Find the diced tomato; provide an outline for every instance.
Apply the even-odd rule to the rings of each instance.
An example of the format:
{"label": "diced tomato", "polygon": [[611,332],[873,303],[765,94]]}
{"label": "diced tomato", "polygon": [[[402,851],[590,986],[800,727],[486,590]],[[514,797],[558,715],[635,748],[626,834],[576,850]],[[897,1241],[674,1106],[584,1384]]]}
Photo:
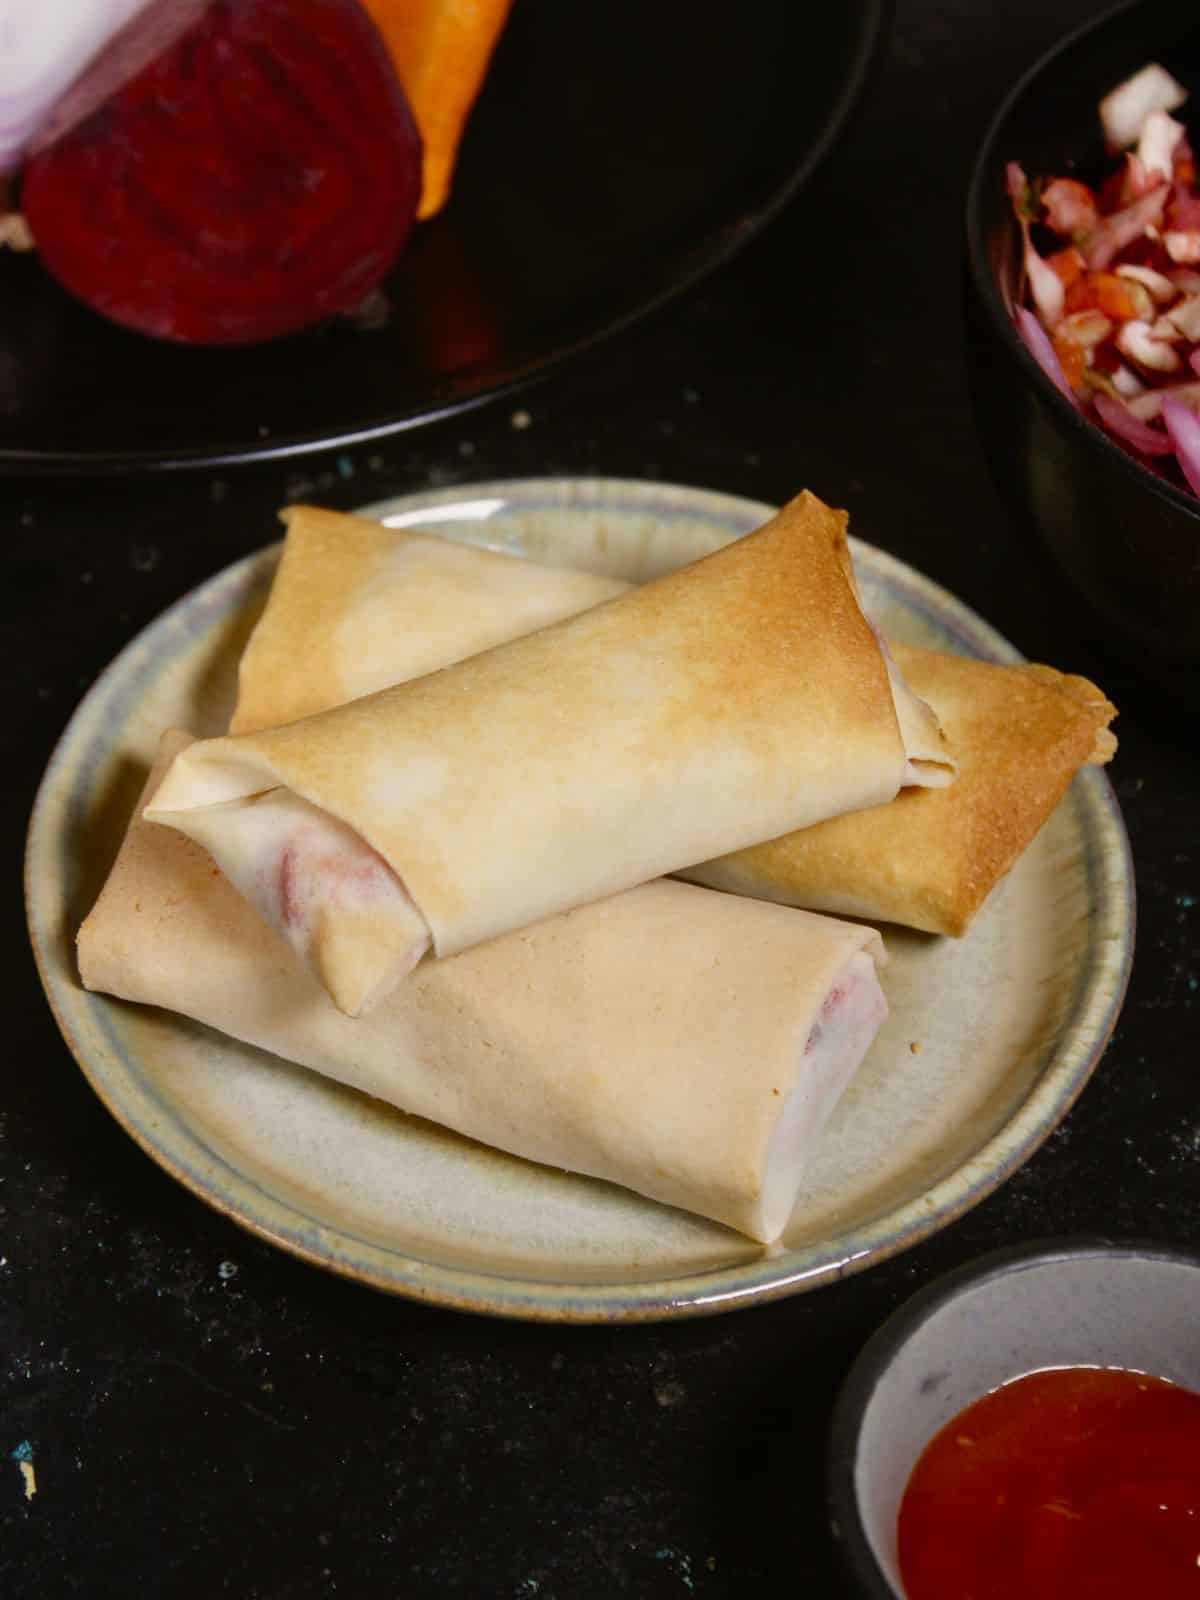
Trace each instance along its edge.
{"label": "diced tomato", "polygon": [[1065,311],[1071,313],[1087,309],[1097,309],[1114,319],[1120,321],[1143,315],[1148,294],[1141,286],[1108,272],[1090,272],[1074,281],[1066,288]]}
{"label": "diced tomato", "polygon": [[1070,287],[1084,272],[1084,261],[1080,252],[1074,245],[1045,257],[1046,265],[1052,269],[1061,281],[1065,289]]}

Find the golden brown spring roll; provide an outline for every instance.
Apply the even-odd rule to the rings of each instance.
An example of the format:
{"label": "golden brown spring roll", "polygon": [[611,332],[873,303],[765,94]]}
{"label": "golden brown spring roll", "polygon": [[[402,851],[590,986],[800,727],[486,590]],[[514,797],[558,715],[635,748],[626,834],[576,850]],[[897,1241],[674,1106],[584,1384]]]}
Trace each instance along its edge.
{"label": "golden brown spring roll", "polygon": [[959,764],[955,785],[942,790],[907,788],[888,805],[826,822],[707,864],[685,875],[712,887],[832,913],[900,923],[930,932],[959,936],[1059,802],[1076,771],[1085,764],[1103,765],[1111,759],[1117,743],[1108,726],[1116,710],[1090,681],[1037,664],[1004,666],[897,644],[892,652],[910,687],[935,708]]}
{"label": "golden brown spring roll", "polygon": [[[553,918],[450,959],[426,964],[366,1016],[353,1021],[336,1011],[312,976],[189,839],[141,820],[137,811],[110,877],[78,937],[80,972],[87,988],[173,1010],[512,1154],[618,1183],[650,1197],[710,1217],[764,1242],[777,1237],[789,1217],[803,1168],[827,1118],[887,1013],[874,970],[884,951],[874,930],[663,880]],[[143,802],[187,736],[167,734]]]}
{"label": "golden brown spring roll", "polygon": [[178,757],[146,815],[203,843],[230,879],[304,955],[339,1007],[354,1015],[373,1003],[431,947],[440,958],[686,866],[832,816],[891,800],[904,782],[943,783],[954,773],[935,720],[904,688],[859,605],[841,515],[806,493],[759,530],[694,564],[556,624],[441,670],[283,727],[198,743]]}
{"label": "golden brown spring roll", "polygon": [[[1108,726],[1115,709],[1091,682],[1041,666],[1003,666],[896,644],[891,649],[910,689],[937,712],[960,770],[955,784],[939,789],[907,789],[887,806],[849,814],[683,873],[699,881],[767,899],[954,935],[962,935],[985,899],[1048,818],[1080,765],[1106,763],[1116,747]],[[552,618],[598,603],[623,586],[611,579],[571,573],[333,513],[298,507],[287,515],[288,537],[268,605],[243,659],[234,727],[253,728],[312,714],[413,674],[434,669]]]}

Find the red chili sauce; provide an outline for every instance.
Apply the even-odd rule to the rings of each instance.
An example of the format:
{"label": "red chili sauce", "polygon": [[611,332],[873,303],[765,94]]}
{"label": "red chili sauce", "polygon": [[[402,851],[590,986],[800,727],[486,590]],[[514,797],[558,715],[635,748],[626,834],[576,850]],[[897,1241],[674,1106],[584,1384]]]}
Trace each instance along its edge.
{"label": "red chili sauce", "polygon": [[1010,1382],[962,1411],[929,1442],[910,1478],[899,1511],[898,1548],[901,1577],[909,1600],[1200,1600],[1200,1394],[1139,1373],[1107,1369],[1073,1368],[1039,1372]]}

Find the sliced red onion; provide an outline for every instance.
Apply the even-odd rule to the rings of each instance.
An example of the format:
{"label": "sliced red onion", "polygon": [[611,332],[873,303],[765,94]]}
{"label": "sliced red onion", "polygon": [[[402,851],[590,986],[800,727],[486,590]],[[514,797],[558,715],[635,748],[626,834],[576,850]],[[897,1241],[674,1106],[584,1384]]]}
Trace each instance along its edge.
{"label": "sliced red onion", "polygon": [[1192,341],[1200,340],[1200,294],[1191,294],[1185,296],[1164,314],[1164,319],[1172,325],[1180,335]]}
{"label": "sliced red onion", "polygon": [[1121,83],[1102,100],[1099,107],[1099,115],[1109,147],[1114,151],[1128,148],[1136,143],[1146,119],[1154,111],[1169,112],[1178,108],[1187,98],[1187,91],[1161,66],[1151,63]]}
{"label": "sliced red onion", "polygon": [[1176,298],[1178,287],[1170,278],[1150,268],[1133,264],[1122,263],[1115,268],[1116,275],[1130,281],[1137,282],[1144,286],[1155,301],[1165,304]]}
{"label": "sliced red onion", "polygon": [[1081,246],[1088,270],[1104,270],[1119,251],[1142,236],[1147,227],[1160,221],[1170,190],[1169,184],[1161,183],[1156,188],[1123,209],[1104,218]]}
{"label": "sliced red onion", "polygon": [[133,77],[165,51],[201,18],[213,0],[137,0],[137,13],[109,37],[108,42],[50,110],[29,143],[28,154],[33,155],[62,137],[119,91]]}
{"label": "sliced red onion", "polygon": [[149,0],[68,0],[64,3],[49,3],[45,0],[6,0],[0,37],[0,173],[15,170],[24,150],[58,99],[92,58]]}
{"label": "sliced red onion", "polygon": [[1145,393],[1146,386],[1133,372],[1129,367],[1122,364],[1116,367],[1110,375],[1114,386],[1120,396],[1127,401],[1139,396]]}
{"label": "sliced red onion", "polygon": [[1200,261],[1200,229],[1168,230],[1163,234],[1163,243],[1168,255],[1173,262],[1180,264],[1194,264]]}
{"label": "sliced red onion", "polygon": [[1056,329],[1055,336],[1060,342],[1065,340],[1085,348],[1091,348],[1103,342],[1113,332],[1113,321],[1098,309],[1090,308],[1065,316]]}
{"label": "sliced red onion", "polygon": [[1164,421],[1182,471],[1193,491],[1200,495],[1200,417],[1177,399],[1171,396],[1165,396],[1162,409]]}
{"label": "sliced red onion", "polygon": [[1132,318],[1122,323],[1114,341],[1118,350],[1140,368],[1151,373],[1169,374],[1177,371],[1181,364],[1180,358],[1167,340],[1157,337],[1150,325],[1140,319]]}
{"label": "sliced red onion", "polygon": [[1177,344],[1185,337],[1184,333],[1169,316],[1164,314],[1157,317],[1150,327],[1150,332],[1153,339],[1163,341],[1169,344]]}
{"label": "sliced red onion", "polygon": [[1141,128],[1137,154],[1148,176],[1168,180],[1172,179],[1174,153],[1184,133],[1183,125],[1162,110],[1154,110],[1147,116]]}
{"label": "sliced red onion", "polygon": [[1050,338],[1036,317],[1026,307],[1017,307],[1015,314],[1016,325],[1024,343],[1041,368],[1060,391],[1075,405],[1079,403],[1067,380]]}
{"label": "sliced red onion", "polygon": [[1062,318],[1065,300],[1065,290],[1062,281],[1040,256],[1029,239],[1028,224],[1023,224],[1024,244],[1024,264],[1032,297],[1043,322],[1047,328],[1053,329]]}
{"label": "sliced red onion", "polygon": [[1017,211],[1018,218],[1021,219],[1021,205],[1028,186],[1028,181],[1021,165],[1014,161],[1006,162],[1005,175],[1007,192]]}
{"label": "sliced red onion", "polygon": [[1127,406],[1102,391],[1097,391],[1093,397],[1095,409],[1107,428],[1139,453],[1151,456],[1171,455],[1173,448],[1172,441],[1161,430],[1152,428],[1132,415]]}
{"label": "sliced red onion", "polygon": [[1032,244],[1026,206],[1028,185],[1023,169],[1017,162],[1008,162],[1005,171],[1007,189],[1022,236],[1023,246],[1023,268],[1034,303],[1044,325],[1052,329],[1061,317],[1064,309],[1065,291],[1062,281],[1040,256]]}
{"label": "sliced red onion", "polygon": [[1132,414],[1144,422],[1160,416],[1164,397],[1173,397],[1188,407],[1200,407],[1200,382],[1183,382],[1149,390],[1129,401],[1129,408]]}

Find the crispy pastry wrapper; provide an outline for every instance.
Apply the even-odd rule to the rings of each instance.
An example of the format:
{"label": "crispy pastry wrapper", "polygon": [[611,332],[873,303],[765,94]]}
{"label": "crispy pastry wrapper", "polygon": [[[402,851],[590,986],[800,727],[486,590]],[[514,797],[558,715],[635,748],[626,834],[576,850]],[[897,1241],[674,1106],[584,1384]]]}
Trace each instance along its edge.
{"label": "crispy pastry wrapper", "polygon": [[229,730],[233,735],[292,722],[439,669],[612,599],[630,587],[623,581],[527,562],[513,556],[420,533],[394,529],[369,519],[300,506],[283,513],[287,536],[268,601],[239,662],[237,702]]}
{"label": "crispy pastry wrapper", "polygon": [[[698,881],[768,899],[956,936],[963,934],[988,895],[1039,830],[1082,765],[1107,763],[1117,746],[1108,726],[1116,711],[1096,685],[1045,666],[1002,666],[898,644],[890,652],[912,693],[897,704],[921,729],[925,703],[935,708],[959,768],[958,781],[940,789],[906,789],[889,805],[837,818],[686,872]],[[262,726],[310,714],[499,642],[517,632],[611,597],[623,584],[395,530],[361,518],[301,508],[289,512],[287,545],[266,611],[243,658],[235,728]]]}
{"label": "crispy pastry wrapper", "polygon": [[[314,977],[188,837],[143,821],[138,808],[103,893],[77,936],[80,971],[87,988],[171,1009],[416,1114],[521,1157],[611,1181],[718,1221],[767,1243],[787,1224],[801,1176],[822,1127],[887,1012],[874,967],[885,959],[879,934],[866,928],[666,880],[568,912],[448,959],[425,964],[366,1016],[352,1020],[335,1009]],[[146,801],[188,736],[169,733],[142,799]]]}
{"label": "crispy pastry wrapper", "polygon": [[[178,757],[146,815],[202,841],[229,876],[303,951],[339,1007],[356,1015],[411,969],[428,944],[440,958],[684,867],[847,811],[883,804],[906,782],[946,783],[954,772],[932,717],[916,716],[923,748],[906,750],[894,701],[897,679],[857,599],[842,515],[805,493],[755,533],[663,578],[454,665],[284,726],[196,744]],[[350,850],[344,829],[363,846]]]}
{"label": "crispy pastry wrapper", "polygon": [[708,864],[686,875],[709,886],[837,914],[900,923],[934,933],[962,936],[987,897],[1047,820],[1081,766],[1107,764],[1117,744],[1108,726],[1116,709],[1090,681],[1040,665],[996,665],[906,645],[893,645],[893,655],[911,688],[935,708],[959,764],[955,785],[941,790],[907,788],[889,805],[821,823]]}

